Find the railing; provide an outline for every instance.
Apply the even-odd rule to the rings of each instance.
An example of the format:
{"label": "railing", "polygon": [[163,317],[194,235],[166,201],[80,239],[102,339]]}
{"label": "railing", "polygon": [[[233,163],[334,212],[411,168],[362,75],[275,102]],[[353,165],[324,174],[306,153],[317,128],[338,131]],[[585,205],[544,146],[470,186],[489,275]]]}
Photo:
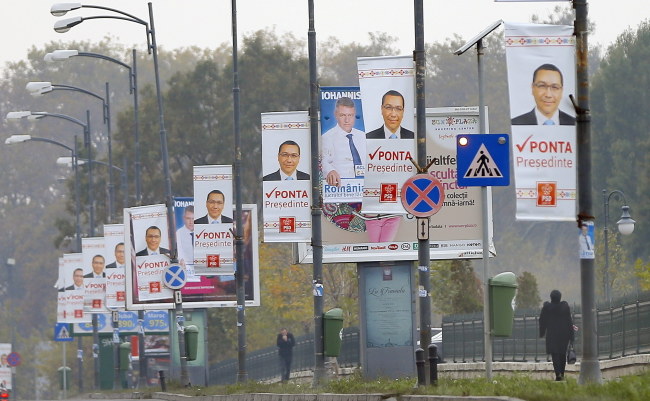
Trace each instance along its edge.
{"label": "railing", "polygon": [[[598,335],[599,359],[610,359],[635,354],[650,353],[650,292],[645,292],[634,298],[619,298],[612,307],[601,305],[597,308],[596,320]],[[514,318],[512,337],[503,338],[497,337],[493,338],[493,361],[534,362],[549,361],[545,348],[545,339],[539,337],[538,319],[540,310],[517,311]],[[442,352],[443,362],[450,363],[476,362],[483,360],[483,325],[482,314],[476,314],[447,316],[443,318],[443,341]],[[280,369],[276,346],[250,352],[247,356],[247,372],[250,380],[268,380],[280,377]],[[337,361],[340,367],[355,367],[360,365],[360,340],[358,327],[344,328],[341,351]],[[297,337],[293,353],[292,371],[308,371],[313,369],[314,363],[313,335]],[[229,359],[210,366],[209,385],[236,383],[237,359]],[[582,324],[581,307],[573,305],[572,309],[574,324],[580,328]],[[575,348],[579,358],[581,354],[581,334],[579,330],[576,334]]]}
{"label": "railing", "polygon": [[[246,365],[249,380],[266,380],[280,377],[281,373],[276,345],[251,352],[247,355]],[[357,328],[344,328],[340,354],[337,360],[340,367],[358,366],[360,358],[359,351],[359,333]],[[314,347],[313,334],[296,338],[296,344],[293,350],[292,371],[301,371],[312,370],[314,366]],[[211,366],[209,372],[209,385],[231,384],[236,382],[237,368],[237,360],[233,358],[218,363]]]}
{"label": "railing", "polygon": [[[622,298],[612,307],[601,305],[597,309],[596,320],[598,336],[599,359],[609,359],[629,355],[650,352],[650,293],[644,293],[636,299]],[[515,311],[512,337],[493,337],[493,361],[535,362],[548,360],[545,350],[545,339],[539,337],[539,310],[521,311]],[[445,362],[474,362],[483,360],[483,325],[482,314],[447,316],[443,318],[443,346]],[[579,305],[572,308],[574,324],[580,328],[582,324],[582,317]],[[575,345],[578,356],[581,352],[581,333],[577,331]]]}

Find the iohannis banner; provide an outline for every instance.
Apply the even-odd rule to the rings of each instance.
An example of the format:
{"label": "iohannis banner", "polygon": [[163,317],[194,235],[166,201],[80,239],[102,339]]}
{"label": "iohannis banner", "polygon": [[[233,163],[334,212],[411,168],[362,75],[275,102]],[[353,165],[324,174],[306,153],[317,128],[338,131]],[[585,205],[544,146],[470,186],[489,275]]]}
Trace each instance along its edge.
{"label": "iohannis banner", "polygon": [[194,273],[201,275],[234,274],[234,262],[233,207],[232,165],[206,165],[204,166],[194,166],[193,172],[195,217],[194,226]]}
{"label": "iohannis banner", "polygon": [[366,137],[363,123],[361,97],[359,87],[322,87],[320,93],[321,164],[321,174],[323,203],[334,203],[345,202],[349,203],[362,202],[365,171],[366,167]]}
{"label": "iohannis banner", "polygon": [[[363,109],[363,117],[366,133],[366,160],[362,212],[373,214],[406,214],[400,200],[401,188],[405,181],[416,173],[415,167],[409,159],[415,158],[414,79],[414,63],[410,55],[397,57],[369,57],[357,58],[358,73]],[[397,216],[388,216],[379,220],[377,226],[392,226],[391,219],[397,222]]]}
{"label": "iohannis banner", "polygon": [[172,298],[173,294],[172,290],[164,286],[162,278],[165,269],[170,265],[169,250],[169,232],[166,206],[161,204],[128,208],[124,210],[125,250],[127,265],[126,271],[127,291],[127,308],[135,302],[150,301]]}
{"label": "iohannis banner", "polygon": [[264,242],[309,242],[311,238],[311,172],[310,165],[311,155],[309,115],[304,111],[261,113],[262,133],[263,204],[264,234]]}
{"label": "iohannis banner", "polygon": [[90,312],[97,313],[107,311],[105,303],[106,293],[106,276],[105,272],[104,237],[89,237],[87,238],[82,238],[82,249],[84,272],[84,287],[85,291],[84,300],[84,309]]}
{"label": "iohannis banner", "polygon": [[511,114],[512,148],[516,201],[516,219],[521,220],[560,221],[574,221],[576,212],[577,185],[576,180],[576,155],[577,151],[575,111],[569,96],[575,93],[576,84],[575,69],[575,39],[572,26],[536,24],[505,23],[505,41]]}
{"label": "iohannis banner", "polygon": [[125,270],[126,264],[125,243],[124,228],[124,224],[104,224],[104,234],[105,254],[107,262],[105,270],[106,276],[106,306],[110,309],[124,309],[126,298]]}

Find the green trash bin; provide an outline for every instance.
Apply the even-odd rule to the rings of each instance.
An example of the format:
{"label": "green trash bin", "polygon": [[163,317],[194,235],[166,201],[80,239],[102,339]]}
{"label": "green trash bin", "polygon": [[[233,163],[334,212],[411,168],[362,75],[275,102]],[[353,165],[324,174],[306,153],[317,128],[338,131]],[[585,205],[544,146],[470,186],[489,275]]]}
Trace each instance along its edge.
{"label": "green trash bin", "polygon": [[131,343],[129,342],[124,342],[119,345],[119,367],[121,371],[127,371],[129,368],[129,356],[131,352]]}
{"label": "green trash bin", "polygon": [[198,348],[198,340],[199,330],[197,326],[193,325],[189,325],[184,327],[185,343],[185,352],[187,361],[192,361],[196,360],[197,356]]}
{"label": "green trash bin", "polygon": [[56,370],[58,371],[60,388],[62,390],[69,390],[71,386],[71,368],[66,366],[64,367],[60,367]]}
{"label": "green trash bin", "polygon": [[517,283],[515,274],[511,272],[503,272],[489,279],[489,297],[491,332],[493,336],[502,337],[508,337],[512,335],[514,312],[513,302],[517,288]]}
{"label": "green trash bin", "polygon": [[343,317],[343,311],[339,308],[334,308],[324,313],[323,318],[324,355],[328,357],[334,357],[339,356],[342,339]]}

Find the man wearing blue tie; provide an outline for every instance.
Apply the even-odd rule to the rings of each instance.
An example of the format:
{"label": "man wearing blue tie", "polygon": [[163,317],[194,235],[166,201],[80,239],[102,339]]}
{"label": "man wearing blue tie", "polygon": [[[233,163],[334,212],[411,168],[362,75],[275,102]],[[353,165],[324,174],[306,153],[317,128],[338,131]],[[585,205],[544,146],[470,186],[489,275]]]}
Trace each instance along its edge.
{"label": "man wearing blue tie", "polygon": [[575,125],[575,118],[560,110],[559,107],[563,94],[563,76],[559,68],[552,64],[543,64],[536,69],[533,74],[533,81],[531,87],[536,106],[533,110],[516,117],[511,120],[511,125],[542,125],[546,126],[559,125]]}
{"label": "man wearing blue tie", "polygon": [[280,169],[263,177],[263,181],[278,181],[285,180],[289,181],[298,180],[310,180],[310,175],[301,171],[297,170],[298,165],[300,161],[300,147],[295,141],[287,140],[280,145],[278,152],[278,161]]}
{"label": "man wearing blue tie", "polygon": [[399,92],[395,90],[390,90],[382,96],[381,112],[384,123],[382,126],[366,134],[366,139],[415,139],[414,132],[401,126],[405,111],[405,103],[403,95]]}
{"label": "man wearing blue tie", "polygon": [[365,134],[354,127],[356,120],[356,110],[354,101],[348,97],[342,97],[336,100],[334,115],[338,124],[322,135],[322,171],[328,185],[340,187],[342,179],[364,178],[365,170],[365,159],[366,155]]}
{"label": "man wearing blue tie", "polygon": [[194,224],[206,224],[229,223],[233,223],[233,218],[221,215],[225,204],[225,195],[219,190],[213,190],[208,193],[206,201],[207,215],[195,220]]}

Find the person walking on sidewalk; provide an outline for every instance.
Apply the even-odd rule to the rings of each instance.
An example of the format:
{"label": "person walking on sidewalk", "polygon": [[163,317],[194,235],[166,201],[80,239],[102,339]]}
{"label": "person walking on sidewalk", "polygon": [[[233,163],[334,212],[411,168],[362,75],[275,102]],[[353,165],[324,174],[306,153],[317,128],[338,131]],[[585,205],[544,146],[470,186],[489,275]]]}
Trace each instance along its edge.
{"label": "person walking on sidewalk", "polygon": [[542,308],[539,321],[540,338],[546,337],[546,350],[547,354],[551,354],[556,381],[560,381],[564,379],[565,368],[566,364],[566,355],[569,342],[574,340],[574,328],[568,303],[565,301],[561,301],[561,293],[557,290],[553,290],[550,294],[551,302],[546,301]]}
{"label": "person walking on sidewalk", "polygon": [[283,328],[277,336],[277,345],[279,353],[281,369],[282,381],[286,381],[289,380],[291,368],[292,356],[292,350],[295,345],[295,339],[292,333],[288,332],[287,328]]}

